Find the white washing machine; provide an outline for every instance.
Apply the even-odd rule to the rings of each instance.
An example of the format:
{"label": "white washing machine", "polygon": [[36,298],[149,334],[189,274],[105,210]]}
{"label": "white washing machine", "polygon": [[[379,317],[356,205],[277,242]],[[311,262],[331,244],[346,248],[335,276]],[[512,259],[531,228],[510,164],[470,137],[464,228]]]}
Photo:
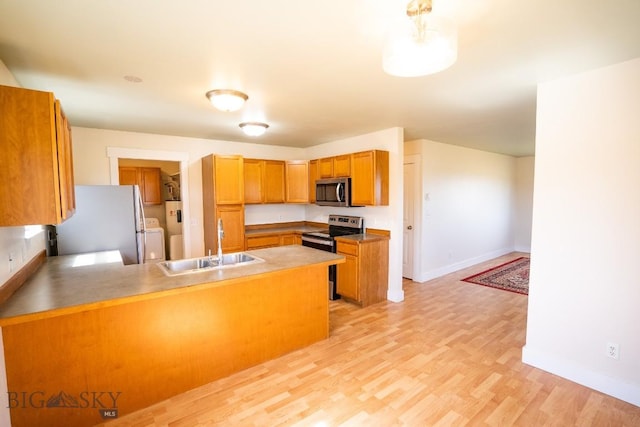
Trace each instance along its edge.
{"label": "white washing machine", "polygon": [[146,237],[144,262],[149,263],[161,261],[165,260],[165,248],[164,229],[160,227],[159,219],[155,218],[146,218],[145,221],[146,231],[145,235]]}

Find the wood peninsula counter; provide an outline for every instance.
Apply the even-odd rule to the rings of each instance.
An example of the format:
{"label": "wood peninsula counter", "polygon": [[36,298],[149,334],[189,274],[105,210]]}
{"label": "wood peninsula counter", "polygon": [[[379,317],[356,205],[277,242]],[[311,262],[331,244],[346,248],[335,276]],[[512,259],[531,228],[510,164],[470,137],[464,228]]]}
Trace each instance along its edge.
{"label": "wood peninsula counter", "polygon": [[12,426],[54,425],[75,426],[93,425],[137,410],[199,386],[326,338],[329,332],[328,287],[328,265],[345,262],[342,256],[297,245],[247,251],[266,262],[178,276],[166,276],[156,264],[122,266],[117,263],[72,267],[73,257],[53,257],[6,302],[0,308],[0,324],[4,348],[4,369],[6,373],[8,403],[3,410],[10,412]]}

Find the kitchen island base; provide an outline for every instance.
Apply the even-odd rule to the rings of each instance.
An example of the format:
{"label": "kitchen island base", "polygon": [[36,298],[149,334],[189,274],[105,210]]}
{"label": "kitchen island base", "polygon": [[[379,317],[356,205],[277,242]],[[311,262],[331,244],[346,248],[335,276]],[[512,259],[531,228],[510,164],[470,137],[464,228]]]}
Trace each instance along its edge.
{"label": "kitchen island base", "polygon": [[84,311],[74,310],[66,314],[2,326],[10,415],[13,426],[55,425],[74,426],[92,425],[130,413],[191,389],[329,337],[329,318],[326,264],[318,264],[187,287],[104,304]]}

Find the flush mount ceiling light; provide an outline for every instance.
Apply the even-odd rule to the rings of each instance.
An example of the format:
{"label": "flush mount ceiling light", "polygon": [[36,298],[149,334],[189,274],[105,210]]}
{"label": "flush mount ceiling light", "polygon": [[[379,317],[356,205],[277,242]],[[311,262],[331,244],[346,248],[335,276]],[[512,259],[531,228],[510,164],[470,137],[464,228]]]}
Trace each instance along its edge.
{"label": "flush mount ceiling light", "polygon": [[433,7],[432,0],[411,0],[406,6],[406,13],[392,30],[385,46],[383,56],[383,69],[388,74],[401,77],[413,77],[436,73],[445,69],[452,65],[457,60],[457,32],[454,24],[450,19],[432,12]]}
{"label": "flush mount ceiling light", "polygon": [[260,136],[264,134],[269,126],[265,123],[257,122],[244,122],[239,124],[239,126],[246,135],[254,137]]}
{"label": "flush mount ceiling light", "polygon": [[241,108],[244,103],[248,98],[248,96],[242,92],[236,90],[226,89],[215,89],[217,90],[212,90],[206,93],[207,97],[213,105],[215,107],[220,110],[228,112],[235,111]]}

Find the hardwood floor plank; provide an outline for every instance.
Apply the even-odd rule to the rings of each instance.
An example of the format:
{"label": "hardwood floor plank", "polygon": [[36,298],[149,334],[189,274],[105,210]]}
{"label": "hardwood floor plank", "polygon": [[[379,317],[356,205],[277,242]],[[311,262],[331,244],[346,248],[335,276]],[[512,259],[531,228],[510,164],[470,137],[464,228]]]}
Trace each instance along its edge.
{"label": "hardwood floor plank", "polygon": [[594,391],[522,363],[521,356],[526,333],[527,296],[463,282],[460,279],[523,255],[515,253],[424,283],[404,281],[405,301],[401,303],[384,302],[363,308],[338,300],[330,303],[330,338],[307,347],[174,397],[151,407],[105,424],[109,426],[319,426],[503,426],[507,425],[528,426],[640,426],[640,408]]}

